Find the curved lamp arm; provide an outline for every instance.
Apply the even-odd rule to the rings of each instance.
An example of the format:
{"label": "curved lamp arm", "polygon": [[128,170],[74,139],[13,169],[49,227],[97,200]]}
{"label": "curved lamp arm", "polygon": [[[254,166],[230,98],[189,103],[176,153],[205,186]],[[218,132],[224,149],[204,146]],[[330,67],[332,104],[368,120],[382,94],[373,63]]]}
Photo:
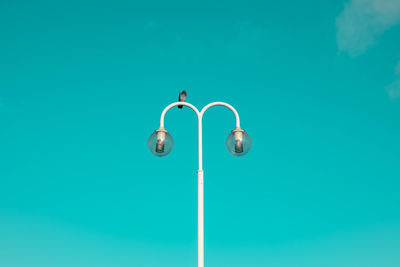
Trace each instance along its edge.
{"label": "curved lamp arm", "polygon": [[165,108],[162,112],[160,120],[160,129],[164,129],[164,118],[168,110],[178,105],[181,105],[189,107],[195,112],[200,121],[201,115],[197,108],[191,104],[186,102],[175,102],[173,103],[172,103],[166,107]]}
{"label": "curved lamp arm", "polygon": [[214,102],[207,105],[201,110],[200,115],[202,118],[205,112],[205,111],[211,107],[216,106],[223,106],[228,108],[234,113],[236,120],[236,128],[240,128],[240,120],[239,115],[235,108],[234,108],[230,105],[224,102]]}
{"label": "curved lamp arm", "polygon": [[196,107],[191,104],[187,102],[174,102],[167,106],[162,112],[160,120],[160,128],[163,129],[164,127],[164,120],[165,116],[169,109],[176,106],[181,105],[189,107],[195,112],[199,120],[202,120],[202,118],[206,110],[207,110],[211,107],[216,106],[222,106],[226,107],[232,111],[234,113],[236,121],[236,127],[240,129],[240,118],[238,113],[235,108],[234,108],[230,105],[224,102],[213,102],[207,105],[199,112],[199,111]]}

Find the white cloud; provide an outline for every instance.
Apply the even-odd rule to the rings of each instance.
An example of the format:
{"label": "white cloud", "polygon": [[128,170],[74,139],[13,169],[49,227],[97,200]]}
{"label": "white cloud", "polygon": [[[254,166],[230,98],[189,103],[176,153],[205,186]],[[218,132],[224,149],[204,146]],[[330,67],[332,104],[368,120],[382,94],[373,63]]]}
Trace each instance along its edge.
{"label": "white cloud", "polygon": [[398,78],[396,81],[389,85],[385,88],[388,94],[391,99],[400,98],[400,61],[399,61],[396,67],[395,72],[399,77]]}
{"label": "white cloud", "polygon": [[386,87],[386,90],[390,98],[393,99],[400,98],[400,79],[391,84]]}
{"label": "white cloud", "polygon": [[345,7],[341,14],[336,18],[337,36],[337,43],[340,51],[347,51],[352,56],[356,56],[363,53],[368,47],[374,43],[377,37],[396,24],[400,23],[400,0],[352,0],[344,6]]}

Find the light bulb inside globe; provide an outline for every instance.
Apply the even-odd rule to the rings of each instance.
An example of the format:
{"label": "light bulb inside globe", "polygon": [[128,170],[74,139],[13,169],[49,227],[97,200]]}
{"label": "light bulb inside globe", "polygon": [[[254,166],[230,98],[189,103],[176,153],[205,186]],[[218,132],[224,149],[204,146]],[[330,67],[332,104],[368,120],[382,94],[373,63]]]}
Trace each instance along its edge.
{"label": "light bulb inside globe", "polygon": [[156,151],[158,153],[163,153],[164,151],[165,143],[164,145],[166,133],[163,131],[158,131],[157,134]]}
{"label": "light bulb inside globe", "polygon": [[171,152],[173,145],[173,140],[171,135],[164,129],[157,129],[149,138],[148,143],[148,147],[151,153],[159,157],[162,157],[167,155]]}
{"label": "light bulb inside globe", "polygon": [[235,128],[228,137],[226,141],[226,145],[228,150],[232,155],[237,156],[242,156],[248,153],[251,147],[251,141],[250,137],[245,131],[240,128]]}
{"label": "light bulb inside globe", "polygon": [[243,132],[239,131],[235,131],[234,133],[235,145],[235,153],[243,153]]}

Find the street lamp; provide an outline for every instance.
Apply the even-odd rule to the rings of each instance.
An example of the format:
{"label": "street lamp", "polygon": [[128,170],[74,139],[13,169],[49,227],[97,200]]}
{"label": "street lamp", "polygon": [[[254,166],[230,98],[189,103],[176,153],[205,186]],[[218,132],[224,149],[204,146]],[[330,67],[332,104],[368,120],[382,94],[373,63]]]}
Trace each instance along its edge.
{"label": "street lamp", "polygon": [[222,102],[214,102],[207,105],[199,112],[197,108],[191,104],[186,102],[174,102],[166,107],[161,114],[160,123],[160,127],[149,137],[148,146],[152,154],[161,157],[168,155],[171,151],[173,146],[173,141],[172,137],[164,127],[164,118],[168,110],[178,105],[186,106],[192,109],[196,114],[198,118],[198,180],[198,236],[197,267],[204,267],[204,174],[202,161],[203,157],[202,148],[202,119],[205,112],[208,108],[215,106],[223,106],[228,108],[234,113],[236,120],[236,127],[229,135],[226,140],[226,145],[229,152],[235,156],[242,156],[248,153],[251,147],[251,140],[248,134],[240,128],[240,119],[236,110],[229,104]]}

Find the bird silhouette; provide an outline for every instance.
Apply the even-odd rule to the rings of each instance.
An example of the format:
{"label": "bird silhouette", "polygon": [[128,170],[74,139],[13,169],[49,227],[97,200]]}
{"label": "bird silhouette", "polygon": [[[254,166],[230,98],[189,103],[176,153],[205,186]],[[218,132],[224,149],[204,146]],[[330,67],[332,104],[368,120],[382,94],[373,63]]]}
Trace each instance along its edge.
{"label": "bird silhouette", "polygon": [[[185,102],[187,97],[187,92],[188,91],[184,90],[180,93],[179,94],[179,102]],[[183,108],[183,105],[178,105],[178,108],[181,109]]]}

